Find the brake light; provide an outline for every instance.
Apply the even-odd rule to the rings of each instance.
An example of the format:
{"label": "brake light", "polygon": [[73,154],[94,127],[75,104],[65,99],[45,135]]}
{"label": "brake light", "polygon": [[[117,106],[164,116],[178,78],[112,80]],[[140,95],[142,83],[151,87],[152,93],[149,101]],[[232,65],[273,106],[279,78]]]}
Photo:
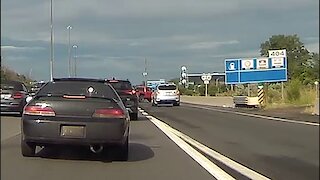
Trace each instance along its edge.
{"label": "brake light", "polygon": [[110,83],[116,83],[120,81],[117,80],[109,80]]}
{"label": "brake light", "polygon": [[133,95],[136,94],[137,91],[133,90],[125,90],[127,91],[123,91],[127,94]]}
{"label": "brake light", "polygon": [[23,94],[19,92],[18,92],[14,94],[13,97],[15,99],[21,99],[23,96]]}
{"label": "brake light", "polygon": [[65,95],[64,94],[63,98],[72,99],[84,99],[87,97],[83,96],[79,95],[80,96]]}
{"label": "brake light", "polygon": [[54,111],[51,107],[39,106],[26,106],[24,110],[23,114],[27,115],[31,115],[48,116],[55,116],[55,112]]}
{"label": "brake light", "polygon": [[125,115],[123,110],[121,109],[96,109],[93,115],[91,116],[98,118],[125,118]]}

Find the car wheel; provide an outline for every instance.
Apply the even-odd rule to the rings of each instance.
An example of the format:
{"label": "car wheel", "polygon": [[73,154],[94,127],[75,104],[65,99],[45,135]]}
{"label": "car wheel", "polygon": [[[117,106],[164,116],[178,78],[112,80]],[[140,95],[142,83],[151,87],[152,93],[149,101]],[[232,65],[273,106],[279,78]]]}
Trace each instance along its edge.
{"label": "car wheel", "polygon": [[175,104],[174,102],[174,106],[180,106],[180,102],[176,102]]}
{"label": "car wheel", "polygon": [[127,136],[125,143],[119,147],[118,153],[118,157],[117,159],[121,161],[127,161],[129,156],[129,136]]}
{"label": "car wheel", "polygon": [[139,102],[143,102],[144,98],[144,96],[140,95],[139,98]]}
{"label": "car wheel", "polygon": [[23,140],[21,140],[21,151],[23,156],[26,157],[34,157],[35,155],[36,145],[31,143],[26,142]]}
{"label": "car wheel", "polygon": [[130,113],[130,119],[133,120],[138,120],[138,113]]}

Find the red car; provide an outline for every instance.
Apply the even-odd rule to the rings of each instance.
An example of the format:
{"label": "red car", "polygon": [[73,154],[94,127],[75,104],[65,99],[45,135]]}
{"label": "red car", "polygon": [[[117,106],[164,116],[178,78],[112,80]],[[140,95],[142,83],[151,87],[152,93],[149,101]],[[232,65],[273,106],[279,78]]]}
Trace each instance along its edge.
{"label": "red car", "polygon": [[145,99],[147,99],[150,103],[152,99],[151,100],[152,96],[152,92],[151,88],[145,86],[139,85],[141,86],[136,86],[136,88],[135,89],[139,98],[139,100],[140,102],[144,100]]}

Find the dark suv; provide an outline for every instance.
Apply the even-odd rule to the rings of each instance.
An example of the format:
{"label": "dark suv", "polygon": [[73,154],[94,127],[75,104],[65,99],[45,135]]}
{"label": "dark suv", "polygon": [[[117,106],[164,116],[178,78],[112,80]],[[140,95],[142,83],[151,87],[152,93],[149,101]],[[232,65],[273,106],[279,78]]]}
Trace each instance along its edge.
{"label": "dark suv", "polygon": [[26,102],[26,97],[28,93],[26,86],[21,82],[15,81],[3,81],[5,82],[1,82],[1,112],[17,112],[21,114],[22,114],[24,106],[25,106]]}
{"label": "dark suv", "polygon": [[136,93],[129,80],[119,80],[114,79],[110,80],[107,80],[114,88],[117,92],[121,98],[123,102],[127,108],[130,108],[130,119],[133,120],[137,120],[138,118],[138,97]]}

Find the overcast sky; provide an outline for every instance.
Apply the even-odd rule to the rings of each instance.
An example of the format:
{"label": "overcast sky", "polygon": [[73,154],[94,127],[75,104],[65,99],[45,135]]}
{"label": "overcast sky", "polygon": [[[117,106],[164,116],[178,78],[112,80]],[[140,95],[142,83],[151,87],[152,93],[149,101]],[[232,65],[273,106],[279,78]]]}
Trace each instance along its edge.
{"label": "overcast sky", "polygon": [[[255,0],[136,0],[54,0],[54,77],[68,77],[68,25],[72,25],[71,36],[71,45],[78,44],[77,55],[77,75],[83,77],[108,78],[113,77],[131,80],[135,85],[143,80],[144,62],[146,57],[147,63],[148,79],[171,79],[179,77],[181,65],[187,66],[189,73],[224,72],[224,60],[228,58],[259,57],[259,48],[261,43],[269,39],[272,35],[283,34],[288,35],[297,34],[310,52],[319,52],[319,0],[271,0],[267,1]],[[34,80],[46,80],[50,78],[49,70],[50,48],[50,0],[1,0],[1,42],[2,64],[22,74],[30,75]]]}

